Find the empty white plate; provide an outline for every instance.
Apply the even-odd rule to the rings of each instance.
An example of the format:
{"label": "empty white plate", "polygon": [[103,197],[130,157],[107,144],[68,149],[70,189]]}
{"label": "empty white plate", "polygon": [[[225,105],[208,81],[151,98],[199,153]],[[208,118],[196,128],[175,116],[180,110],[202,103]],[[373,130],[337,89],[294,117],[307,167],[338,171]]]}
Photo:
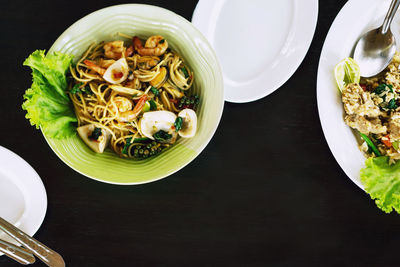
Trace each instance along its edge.
{"label": "empty white plate", "polygon": [[251,0],[247,1],[237,0],[200,0],[197,5],[192,18],[192,22],[207,38],[215,50],[223,70],[226,101],[240,103],[254,101],[266,96],[276,90],[289,79],[299,66],[304,58],[310,46],[315,30],[318,14],[318,0]]}
{"label": "empty white plate", "polygon": [[[44,220],[47,208],[47,195],[43,184],[39,176],[29,164],[16,154],[0,145],[0,216],[16,226],[26,233],[31,236],[35,234]],[[0,231],[0,239],[19,244],[4,233]]]}

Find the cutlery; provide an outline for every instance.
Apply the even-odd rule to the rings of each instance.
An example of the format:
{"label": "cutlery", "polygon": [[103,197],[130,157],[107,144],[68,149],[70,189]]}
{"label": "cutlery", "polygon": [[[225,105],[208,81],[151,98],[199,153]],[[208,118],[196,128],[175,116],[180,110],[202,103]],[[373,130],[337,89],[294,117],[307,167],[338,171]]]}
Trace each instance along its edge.
{"label": "cutlery", "polygon": [[4,232],[17,241],[36,256],[47,265],[51,267],[64,267],[65,263],[61,255],[46,246],[28,235],[7,221],[0,217],[0,230],[4,231]]}
{"label": "cutlery", "polygon": [[0,240],[0,252],[2,252],[9,257],[24,265],[26,265],[31,264],[35,262],[35,257],[26,249],[15,245],[3,240]]}
{"label": "cutlery", "polygon": [[385,69],[391,61],[396,51],[396,41],[390,29],[391,23],[395,15],[400,3],[400,0],[392,0],[388,11],[381,27],[368,32],[361,37],[356,44],[353,57],[360,67],[360,74],[364,77],[371,77],[379,73]]}

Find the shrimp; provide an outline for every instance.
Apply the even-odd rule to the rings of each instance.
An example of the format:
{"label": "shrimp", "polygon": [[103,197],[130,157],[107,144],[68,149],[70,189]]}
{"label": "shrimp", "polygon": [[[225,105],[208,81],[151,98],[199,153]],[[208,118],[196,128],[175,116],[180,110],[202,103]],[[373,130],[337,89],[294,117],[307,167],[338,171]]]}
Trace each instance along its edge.
{"label": "shrimp", "polygon": [[144,48],[141,41],[137,36],[133,37],[133,44],[135,48],[136,51],[142,56],[159,56],[163,54],[167,49],[168,47],[168,43],[162,36],[156,35],[157,36],[152,36],[148,38],[146,42]]}
{"label": "shrimp", "polygon": [[104,53],[107,58],[116,59],[116,60],[122,57],[124,50],[124,42],[122,41],[113,41],[107,43],[103,46],[104,50]]}
{"label": "shrimp", "polygon": [[120,113],[120,115],[118,118],[119,121],[124,122],[130,122],[134,120],[139,115],[143,108],[147,100],[147,96],[145,93],[139,100],[133,109],[125,112]]}
{"label": "shrimp", "polygon": [[125,97],[119,96],[118,96],[114,98],[113,101],[115,105],[112,106],[111,111],[112,109],[115,113],[115,107],[117,108],[120,113],[122,113],[128,111],[132,109],[133,105],[131,100]]}
{"label": "shrimp", "polygon": [[102,68],[95,63],[89,60],[85,60],[83,61],[86,66],[92,70],[100,74],[100,75],[104,75],[104,74],[106,70],[107,69]]}
{"label": "shrimp", "polygon": [[125,57],[128,57],[132,56],[132,55],[134,51],[134,47],[132,45],[128,47],[125,52]]}

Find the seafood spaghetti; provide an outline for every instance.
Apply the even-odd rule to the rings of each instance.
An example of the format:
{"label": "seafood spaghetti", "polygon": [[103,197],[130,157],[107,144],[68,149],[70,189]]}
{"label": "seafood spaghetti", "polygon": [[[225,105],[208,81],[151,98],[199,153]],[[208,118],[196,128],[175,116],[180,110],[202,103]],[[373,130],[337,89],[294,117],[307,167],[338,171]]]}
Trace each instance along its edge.
{"label": "seafood spaghetti", "polygon": [[107,146],[122,157],[130,157],[138,159],[148,158],[157,154],[167,147],[175,143],[178,137],[189,138],[195,136],[197,125],[197,119],[195,111],[199,101],[198,96],[189,94],[193,84],[194,74],[184,62],[183,58],[168,47],[168,41],[161,36],[157,35],[148,38],[144,44],[137,36],[129,38],[133,41],[128,44],[121,40],[92,44],[74,66],[70,65],[70,72],[72,77],[69,87],[69,95],[72,101],[78,122],[78,134],[87,145],[96,152],[102,153]]}

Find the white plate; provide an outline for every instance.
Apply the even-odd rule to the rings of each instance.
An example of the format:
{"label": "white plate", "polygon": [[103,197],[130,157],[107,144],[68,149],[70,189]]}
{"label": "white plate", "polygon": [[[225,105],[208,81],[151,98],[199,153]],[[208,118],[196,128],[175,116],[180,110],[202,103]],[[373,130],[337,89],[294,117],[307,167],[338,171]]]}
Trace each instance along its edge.
{"label": "white plate", "polygon": [[[331,151],[339,164],[348,177],[361,188],[363,188],[360,180],[359,173],[361,168],[365,167],[365,158],[362,153],[358,148],[358,143],[359,137],[343,122],[344,112],[340,94],[336,86],[333,71],[336,64],[343,59],[351,55],[353,47],[358,38],[364,33],[380,25],[390,4],[390,0],[350,0],[345,5],[335,19],[327,35],[321,54],[318,71],[317,82],[317,95],[318,109],[322,127],[324,134]],[[392,31],[399,43],[399,30],[400,20],[397,13],[392,24]]]}
{"label": "white plate", "polygon": [[[0,216],[16,226],[29,235],[34,235],[39,228],[43,221],[46,213],[47,205],[47,198],[44,186],[39,176],[29,164],[16,154],[0,145]],[[19,244],[4,233],[0,231],[0,239]]]}
{"label": "white plate", "polygon": [[299,66],[307,53],[314,34],[318,15],[318,0],[281,0],[277,1],[253,0],[248,1],[238,0],[200,0],[196,7],[191,21],[206,37],[215,49],[223,70],[226,101],[240,103],[254,101],[266,96],[276,90],[289,79]]}

